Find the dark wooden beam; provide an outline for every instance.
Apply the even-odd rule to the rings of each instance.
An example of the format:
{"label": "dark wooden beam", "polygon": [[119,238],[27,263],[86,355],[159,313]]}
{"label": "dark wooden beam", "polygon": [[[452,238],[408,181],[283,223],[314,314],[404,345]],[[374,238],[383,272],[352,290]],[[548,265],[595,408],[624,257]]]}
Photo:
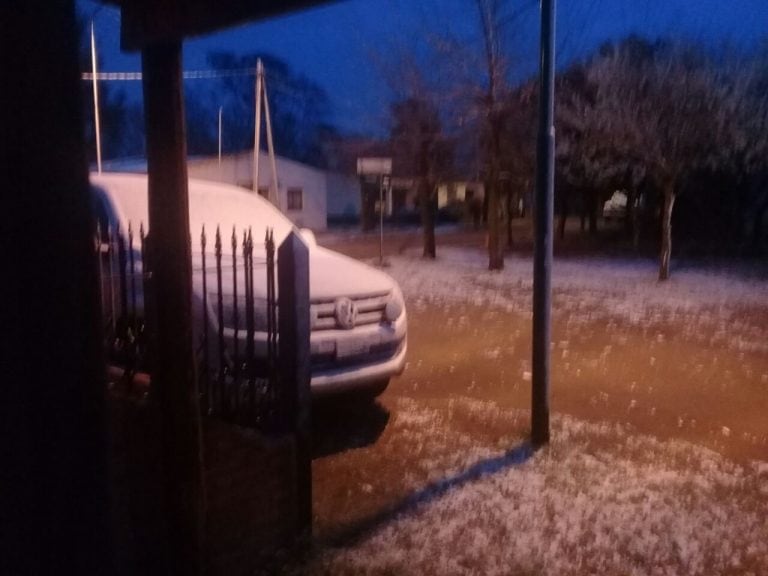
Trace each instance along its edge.
{"label": "dark wooden beam", "polygon": [[178,40],[188,37],[210,33],[217,30],[243,23],[277,16],[334,2],[340,0],[252,0],[244,2],[240,0],[165,0],[161,2],[154,0],[115,0],[109,3],[120,5],[122,21],[121,40],[123,50],[136,50],[155,42]]}
{"label": "dark wooden beam", "polygon": [[0,2],[0,44],[3,78],[0,111],[0,199],[0,251],[3,255],[0,289],[0,535],[0,574],[110,574],[109,523],[105,381],[97,274],[83,126],[74,0]]}
{"label": "dark wooden beam", "polygon": [[290,233],[278,249],[277,255],[278,273],[278,342],[279,352],[278,356],[282,405],[279,411],[280,416],[279,431],[292,434],[295,439],[295,451],[297,534],[300,544],[309,544],[312,535],[311,404],[310,382],[311,378],[310,359],[309,261],[309,249],[295,231]]}
{"label": "dark wooden beam", "polygon": [[160,408],[162,426],[161,442],[164,470],[164,491],[167,513],[169,574],[192,575],[201,573],[204,517],[204,499],[200,418],[192,333],[192,278],[182,72],[181,67],[181,42],[173,41],[147,46],[142,53],[143,82],[149,191],[148,269],[151,273],[151,304],[148,308],[148,320],[152,323],[154,364],[151,384]]}

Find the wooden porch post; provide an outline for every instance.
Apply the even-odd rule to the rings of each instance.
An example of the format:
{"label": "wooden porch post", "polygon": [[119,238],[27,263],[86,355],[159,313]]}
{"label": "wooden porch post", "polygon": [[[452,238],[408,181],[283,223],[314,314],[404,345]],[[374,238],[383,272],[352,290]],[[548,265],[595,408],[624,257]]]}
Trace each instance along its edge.
{"label": "wooden porch post", "polygon": [[162,423],[162,448],[164,467],[164,488],[169,547],[168,558],[171,573],[189,575],[201,573],[204,524],[204,498],[200,418],[192,333],[192,280],[184,113],[180,41],[169,41],[147,45],[142,52],[143,83],[149,187],[149,245],[154,301],[154,358],[152,385],[160,408]]}
{"label": "wooden porch post", "polygon": [[0,325],[0,574],[111,574],[104,361],[101,348],[101,318],[83,127],[74,0],[0,3],[0,43],[3,63],[2,104],[0,108],[0,251],[3,255]]}

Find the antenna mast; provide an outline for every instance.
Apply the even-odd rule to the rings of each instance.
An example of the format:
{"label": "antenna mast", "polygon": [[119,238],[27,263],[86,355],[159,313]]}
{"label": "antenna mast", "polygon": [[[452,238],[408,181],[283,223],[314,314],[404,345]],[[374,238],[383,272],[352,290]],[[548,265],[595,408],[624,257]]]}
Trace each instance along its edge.
{"label": "antenna mast", "polygon": [[93,95],[94,109],[94,125],[96,145],[97,161],[97,170],[100,175],[102,172],[101,144],[100,131],[100,117],[98,91],[97,68],[96,41],[95,40],[94,24],[91,20],[91,47]]}
{"label": "antenna mast", "polygon": [[258,193],[261,126],[261,108],[263,99],[266,124],[267,142],[272,174],[272,179],[268,194],[268,200],[280,209],[277,172],[270,113],[267,95],[263,64],[260,58],[257,63],[255,90],[255,121],[253,171],[253,190]]}

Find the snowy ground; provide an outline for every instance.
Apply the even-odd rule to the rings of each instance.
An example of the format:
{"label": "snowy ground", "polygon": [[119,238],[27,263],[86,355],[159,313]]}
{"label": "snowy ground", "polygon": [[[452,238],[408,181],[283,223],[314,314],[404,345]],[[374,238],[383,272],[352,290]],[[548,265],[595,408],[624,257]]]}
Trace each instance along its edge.
{"label": "snowy ground", "polygon": [[555,417],[552,446],[533,455],[523,443],[507,453],[495,447],[477,445],[474,439],[447,431],[444,420],[451,418],[451,410],[471,409],[485,421],[526,419],[524,414],[506,413],[489,404],[458,399],[447,412],[423,408],[404,402],[392,426],[403,428],[404,438],[423,454],[422,468],[408,472],[415,477],[426,473],[432,481],[416,492],[393,518],[348,547],[327,549],[308,570],[312,573],[347,574],[555,574],[686,574],[768,574],[768,464],[756,462],[741,467],[710,451],[679,442],[659,442],[650,437],[630,435],[621,426],[585,424],[568,417]]}
{"label": "snowy ground", "polygon": [[[647,327],[661,321],[685,324],[686,335],[695,336],[703,326],[716,328],[713,338],[719,343],[738,349],[768,350],[768,326],[763,330],[748,330],[747,340],[728,338],[741,326],[734,326],[739,311],[748,306],[765,306],[768,299],[768,280],[750,277],[736,269],[714,271],[702,268],[674,269],[671,280],[661,283],[657,281],[657,262],[650,260],[628,260],[601,258],[557,259],[552,271],[554,313],[567,313],[571,323],[582,323],[604,318],[622,321],[635,326]],[[438,261],[431,262],[414,257],[392,257],[390,272],[400,283],[411,304],[417,307],[440,301],[462,302],[485,306],[491,305],[530,317],[532,301],[532,259],[522,257],[507,257],[504,271],[488,272],[485,258],[477,249],[441,248]]]}
{"label": "snowy ground", "polygon": [[534,454],[527,446],[528,412],[525,408],[530,376],[528,343],[531,297],[531,259],[512,256],[501,273],[487,272],[482,254],[473,249],[441,248],[437,262],[426,262],[410,253],[390,258],[389,272],[400,282],[411,312],[411,366],[382,398],[391,419],[373,444],[315,460],[315,507],[321,536],[313,559],[296,571],[306,574],[495,574],[768,575],[768,367],[768,281],[731,270],[676,269],[670,282],[658,284],[655,262],[584,258],[556,261],[553,276],[556,333],[553,348],[555,399],[551,446]]}

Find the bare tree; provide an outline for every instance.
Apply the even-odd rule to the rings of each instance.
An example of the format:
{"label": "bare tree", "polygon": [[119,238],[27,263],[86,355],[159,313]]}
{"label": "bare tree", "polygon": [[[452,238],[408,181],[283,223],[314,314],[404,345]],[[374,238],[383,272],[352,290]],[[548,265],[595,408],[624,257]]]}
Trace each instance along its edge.
{"label": "bare tree", "polygon": [[505,205],[503,209],[506,221],[506,245],[511,248],[513,244],[512,218],[525,216],[526,193],[532,191],[535,174],[536,152],[535,148],[536,136],[537,86],[530,82],[511,90],[505,98],[500,119],[501,129],[501,161],[502,171],[500,175],[501,197]]}
{"label": "bare tree", "polygon": [[573,194],[581,197],[583,223],[588,215],[590,235],[597,234],[597,221],[601,206],[617,188],[628,192],[628,211],[627,226],[636,246],[638,242],[637,212],[634,208],[638,190],[646,175],[646,169],[638,150],[628,147],[618,146],[604,133],[603,128],[595,120],[597,88],[590,80],[587,67],[582,63],[576,63],[558,77],[560,97],[557,104],[557,117],[560,129],[557,154],[557,169],[561,184],[558,188],[560,204],[559,236],[563,237]]}
{"label": "bare tree", "polygon": [[443,136],[439,113],[434,105],[424,98],[412,97],[392,104],[393,125],[391,132],[391,139],[395,152],[395,161],[410,174],[415,176],[417,183],[417,195],[423,232],[423,256],[427,258],[436,258],[435,227],[436,193],[438,179],[450,166],[451,151],[449,141]]}
{"label": "bare tree", "polygon": [[719,93],[716,89],[716,75],[701,51],[694,48],[660,42],[653,44],[631,37],[618,46],[606,46],[586,67],[587,81],[591,87],[588,98],[579,103],[575,116],[580,118],[591,139],[594,157],[607,156],[643,166],[661,193],[663,200],[659,279],[666,280],[669,276],[672,241],[671,229],[673,209],[684,178],[697,166],[711,157],[723,118]]}
{"label": "bare tree", "polygon": [[485,192],[487,201],[488,245],[489,270],[499,270],[504,268],[503,244],[501,239],[502,229],[502,211],[500,183],[501,161],[502,107],[507,86],[505,59],[502,52],[501,33],[500,0],[475,0],[480,17],[485,65],[485,88],[479,99],[479,107],[482,120],[481,129],[481,150],[485,166]]}

